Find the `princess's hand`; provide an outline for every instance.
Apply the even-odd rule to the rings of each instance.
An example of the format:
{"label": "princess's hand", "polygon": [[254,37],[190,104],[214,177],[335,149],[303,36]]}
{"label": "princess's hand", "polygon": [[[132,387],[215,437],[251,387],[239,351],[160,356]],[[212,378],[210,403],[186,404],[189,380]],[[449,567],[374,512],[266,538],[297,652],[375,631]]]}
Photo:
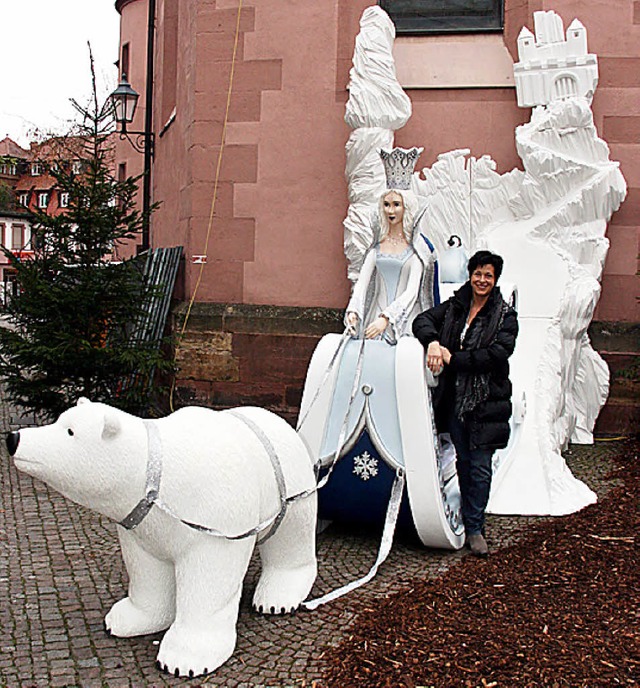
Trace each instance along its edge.
{"label": "princess's hand", "polygon": [[365,338],[369,339],[373,339],[381,335],[385,330],[389,322],[386,316],[381,315],[372,322],[365,330]]}
{"label": "princess's hand", "polygon": [[350,335],[355,337],[357,333],[357,328],[359,320],[359,316],[354,312],[348,312],[346,316],[347,327],[347,331],[348,331]]}

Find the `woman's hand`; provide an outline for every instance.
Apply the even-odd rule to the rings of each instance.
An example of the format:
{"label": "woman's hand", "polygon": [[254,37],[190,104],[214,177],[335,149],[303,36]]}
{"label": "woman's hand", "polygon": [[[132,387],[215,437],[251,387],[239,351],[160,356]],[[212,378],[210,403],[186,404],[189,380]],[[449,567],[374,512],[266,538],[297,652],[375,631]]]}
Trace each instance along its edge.
{"label": "woman's hand", "polygon": [[370,339],[376,338],[384,332],[389,322],[387,317],[383,315],[379,315],[365,330],[365,338]]}
{"label": "woman's hand", "polygon": [[441,350],[444,363],[448,365],[450,363],[451,357],[451,353],[446,347],[440,346],[440,350]]}
{"label": "woman's hand", "polygon": [[[437,375],[441,372],[444,364],[444,358],[443,351],[449,353],[447,349],[440,346],[439,342],[433,341],[428,345],[427,352],[427,366],[432,373]],[[449,358],[450,360],[450,353]]]}

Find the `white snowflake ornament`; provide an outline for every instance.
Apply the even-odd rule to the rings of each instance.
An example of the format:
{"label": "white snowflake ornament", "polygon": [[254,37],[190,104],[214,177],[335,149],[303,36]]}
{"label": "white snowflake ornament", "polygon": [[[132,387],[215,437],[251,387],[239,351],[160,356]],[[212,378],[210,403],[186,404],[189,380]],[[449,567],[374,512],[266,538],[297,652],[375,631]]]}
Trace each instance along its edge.
{"label": "white snowflake ornament", "polygon": [[377,476],[378,472],[378,460],[365,451],[364,453],[358,456],[354,457],[354,464],[353,473],[359,476],[362,480],[366,481],[373,477]]}

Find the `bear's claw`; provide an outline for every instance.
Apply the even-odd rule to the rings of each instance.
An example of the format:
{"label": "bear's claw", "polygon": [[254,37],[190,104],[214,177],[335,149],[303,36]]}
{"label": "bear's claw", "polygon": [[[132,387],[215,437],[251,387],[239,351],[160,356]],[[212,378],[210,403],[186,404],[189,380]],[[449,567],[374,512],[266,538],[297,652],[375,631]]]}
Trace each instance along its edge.
{"label": "bear's claw", "polygon": [[296,609],[307,597],[315,580],[317,571],[315,562],[305,566],[299,566],[293,569],[278,569],[268,568],[263,571],[253,596],[253,602],[259,610],[263,608],[263,613],[287,613],[287,610]]}
{"label": "bear's claw", "polygon": [[258,606],[253,603],[252,608],[256,613],[277,615],[294,614],[300,606],[292,606],[288,607],[282,606],[277,609],[273,606],[267,609],[265,609],[262,604]]}
{"label": "bear's claw", "polygon": [[221,666],[232,654],[234,646],[235,636],[231,633],[226,634],[220,630],[208,631],[200,628],[188,633],[183,630],[181,633],[176,632],[175,627],[171,627],[159,645],[158,660],[162,665],[165,672],[176,677],[182,676],[190,678],[205,675]]}

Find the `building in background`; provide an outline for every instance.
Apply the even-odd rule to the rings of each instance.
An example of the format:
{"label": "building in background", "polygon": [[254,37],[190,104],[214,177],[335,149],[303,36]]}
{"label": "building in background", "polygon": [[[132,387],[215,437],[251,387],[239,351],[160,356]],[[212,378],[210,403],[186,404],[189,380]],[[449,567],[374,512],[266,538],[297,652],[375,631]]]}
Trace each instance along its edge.
{"label": "building in background", "polygon": [[[83,139],[69,137],[54,137],[32,144],[28,150],[22,148],[7,136],[0,143],[0,242],[20,260],[29,260],[33,255],[35,236],[32,211],[42,211],[53,217],[65,213],[69,205],[69,193],[58,188],[56,177],[50,172],[58,165],[65,165],[74,174],[81,174],[83,169]],[[15,271],[6,255],[0,252],[0,298],[4,299],[12,293]],[[132,252],[123,246],[120,251],[125,255]]]}
{"label": "building in background", "polygon": [[[186,257],[185,294],[193,302],[178,351],[178,401],[220,406],[255,403],[294,417],[309,359],[320,333],[341,329],[341,313],[349,295],[342,226],[347,207],[344,145],[350,132],[343,120],[349,72],[360,15],[372,0],[245,0],[238,16],[238,0],[116,0],[121,17],[120,69],[139,93],[145,93],[148,2],[155,2],[155,36],[152,122],[155,142],[151,200],[162,203],[152,219],[151,246],[184,245]],[[517,107],[513,68],[518,59],[518,39],[523,26],[532,26],[533,11],[553,8],[569,27],[576,13],[589,32],[589,50],[598,56],[600,80],[592,105],[597,131],[610,145],[612,159],[619,160],[630,190],[626,201],[612,219],[607,233],[611,242],[596,319],[602,322],[638,322],[637,280],[640,213],[640,2],[625,0],[606,5],[599,1],[493,0],[483,16],[439,11],[434,3],[390,1],[381,3],[396,21],[398,33],[394,49],[398,78],[413,102],[413,116],[396,135],[397,146],[425,146],[419,165],[429,167],[440,153],[465,147],[475,156],[489,153],[502,173],[520,165],[514,142],[514,128],[530,119],[530,110]],[[141,172],[142,157],[123,141],[115,149],[119,175]],[[132,128],[142,129],[145,116],[142,102]],[[187,308],[176,311],[179,327]]]}
{"label": "building in background", "polygon": [[[7,136],[0,143],[0,242],[17,256],[28,259],[31,253],[31,225],[28,207],[30,203],[35,202],[35,196],[31,199],[31,192],[26,189],[18,191],[17,187],[25,177],[29,178],[31,174],[31,152],[24,149]],[[4,302],[5,298],[12,293],[15,272],[5,254],[0,252],[0,301]]]}

